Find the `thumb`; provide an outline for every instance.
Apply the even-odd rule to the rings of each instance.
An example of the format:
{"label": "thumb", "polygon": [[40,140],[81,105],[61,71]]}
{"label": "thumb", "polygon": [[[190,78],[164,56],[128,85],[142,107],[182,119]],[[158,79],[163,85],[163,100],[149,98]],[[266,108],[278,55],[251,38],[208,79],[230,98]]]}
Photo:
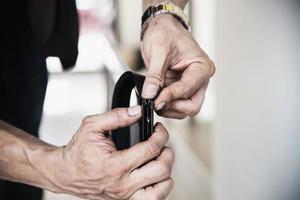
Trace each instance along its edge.
{"label": "thumb", "polygon": [[121,127],[126,127],[131,125],[138,121],[141,115],[141,106],[137,105],[129,108],[116,108],[111,111],[104,114],[98,115],[94,115],[89,117],[90,122],[97,125],[96,126],[97,132],[105,132],[117,129]]}
{"label": "thumb", "polygon": [[148,70],[143,87],[142,93],[142,97],[147,99],[155,97],[160,89],[161,88],[163,87],[165,79],[166,71],[167,71],[166,66],[167,68],[166,59],[166,53],[161,49],[163,48],[159,48],[155,50],[150,51],[152,52],[150,57],[149,66],[147,66]]}

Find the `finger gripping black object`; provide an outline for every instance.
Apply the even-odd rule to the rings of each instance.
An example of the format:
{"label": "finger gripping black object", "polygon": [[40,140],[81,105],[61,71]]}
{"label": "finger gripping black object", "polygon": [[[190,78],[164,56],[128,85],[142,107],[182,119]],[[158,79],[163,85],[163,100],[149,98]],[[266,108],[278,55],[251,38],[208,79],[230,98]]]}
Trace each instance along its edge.
{"label": "finger gripping black object", "polygon": [[112,105],[112,109],[120,107],[130,107],[130,100],[132,89],[135,89],[136,93],[137,99],[138,104],[142,106],[142,115],[141,120],[139,120],[135,126],[135,128],[131,127],[127,127],[121,128],[111,131],[111,135],[114,142],[118,150],[128,149],[131,145],[131,136],[134,135],[133,132],[136,134],[139,134],[139,141],[145,141],[150,137],[153,132],[153,114],[154,104],[153,99],[144,99],[141,97],[142,89],[145,78],[145,76],[134,73],[130,71],[128,71],[122,74],[115,86],[113,94]]}

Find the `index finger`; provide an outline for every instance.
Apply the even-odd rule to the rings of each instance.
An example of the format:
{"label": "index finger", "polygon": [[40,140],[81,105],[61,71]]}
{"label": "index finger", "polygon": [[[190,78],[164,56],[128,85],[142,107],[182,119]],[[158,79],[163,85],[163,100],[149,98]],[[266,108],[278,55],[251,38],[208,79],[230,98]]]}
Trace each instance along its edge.
{"label": "index finger", "polygon": [[202,67],[203,63],[195,62],[190,65],[184,72],[179,80],[162,89],[162,90],[157,98],[156,97],[155,104],[155,108],[158,110],[162,109],[162,105],[164,105],[169,102],[179,99],[187,99],[191,97],[200,87],[208,81],[211,75],[209,71]]}

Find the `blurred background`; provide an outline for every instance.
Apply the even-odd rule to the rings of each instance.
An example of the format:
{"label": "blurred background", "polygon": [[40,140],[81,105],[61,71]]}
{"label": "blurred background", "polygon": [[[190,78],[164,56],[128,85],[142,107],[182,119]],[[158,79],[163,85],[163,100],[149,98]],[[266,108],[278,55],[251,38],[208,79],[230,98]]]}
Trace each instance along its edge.
{"label": "blurred background", "polygon": [[[192,0],[185,9],[192,23],[192,33],[200,45],[215,62],[217,70],[210,83],[201,112],[197,117],[183,120],[168,120],[157,117],[155,121],[162,121],[168,127],[170,134],[170,144],[175,150],[176,160],[173,172],[175,186],[169,200],[300,200],[300,194],[300,40],[300,2],[296,0],[226,0]],[[144,65],[139,52],[140,19],[142,12],[142,1],[118,0],[76,0],[80,21],[79,57],[73,71],[63,72],[58,58],[52,57],[47,58],[47,66],[50,73],[40,134],[43,140],[56,145],[62,145],[68,142],[80,124],[83,117],[87,115],[106,112],[110,109],[110,100],[115,81],[127,69],[145,73]],[[74,200],[79,198],[46,192],[43,200]]]}

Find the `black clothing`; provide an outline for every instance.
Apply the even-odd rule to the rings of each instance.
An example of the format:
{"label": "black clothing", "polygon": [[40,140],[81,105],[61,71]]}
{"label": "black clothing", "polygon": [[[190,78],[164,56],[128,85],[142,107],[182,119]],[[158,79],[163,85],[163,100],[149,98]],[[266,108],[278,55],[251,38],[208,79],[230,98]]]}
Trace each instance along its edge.
{"label": "black clothing", "polygon": [[[75,0],[9,0],[1,3],[2,12],[0,18],[1,29],[0,36],[0,119],[9,123],[37,137],[40,123],[48,76],[45,60],[47,56],[59,56],[65,69],[72,67],[75,64],[77,56],[78,30],[78,21]],[[23,199],[34,200],[41,200],[42,196],[42,190],[31,186],[0,180],[0,200],[19,200]]]}
{"label": "black clothing", "polygon": [[[42,113],[43,104],[47,83],[47,76],[48,74],[46,68],[45,60],[40,58],[31,58],[26,61],[18,57],[8,63],[4,64],[2,59],[1,62],[0,85],[0,91],[1,95],[0,100],[0,118],[5,121],[37,137],[38,135],[38,130]],[[18,200],[23,199],[38,200],[42,200],[42,190],[31,186],[7,181],[0,181],[0,200]]]}

